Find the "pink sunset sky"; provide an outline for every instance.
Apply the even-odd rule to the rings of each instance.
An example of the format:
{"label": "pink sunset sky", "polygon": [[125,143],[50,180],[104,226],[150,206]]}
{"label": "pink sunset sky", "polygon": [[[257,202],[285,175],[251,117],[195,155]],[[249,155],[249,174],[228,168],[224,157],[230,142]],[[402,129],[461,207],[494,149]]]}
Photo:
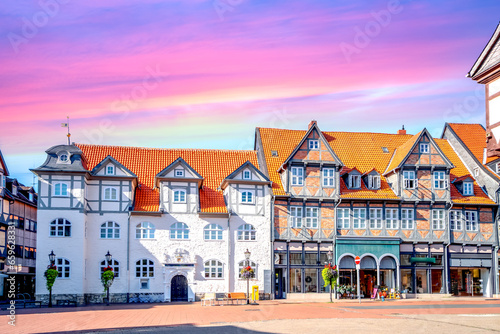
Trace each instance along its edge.
{"label": "pink sunset sky", "polygon": [[43,164],[46,148],[66,142],[66,130],[59,125],[70,117],[72,141],[80,143],[158,147],[252,149],[255,126],[305,129],[312,118],[316,119],[321,129],[331,131],[362,131],[395,133],[403,124],[409,133],[416,133],[425,127],[439,138],[445,122],[470,122],[484,124],[483,87],[465,77],[500,21],[500,1],[438,1],[425,0],[357,1],[153,0],[131,1],[96,1],[42,0],[38,1],[4,1],[0,6],[0,147],[12,175],[28,185],[32,184],[32,176],[28,169]]}

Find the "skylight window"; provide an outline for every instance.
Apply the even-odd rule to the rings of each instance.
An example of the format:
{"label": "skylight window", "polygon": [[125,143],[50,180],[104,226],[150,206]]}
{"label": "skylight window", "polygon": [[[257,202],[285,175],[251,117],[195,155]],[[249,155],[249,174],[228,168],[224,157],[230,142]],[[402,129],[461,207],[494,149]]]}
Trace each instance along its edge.
{"label": "skylight window", "polygon": [[272,157],[278,157],[278,151],[276,150],[271,150],[271,153]]}
{"label": "skylight window", "polygon": [[382,147],[383,154],[384,153],[389,153],[389,149],[386,147]]}

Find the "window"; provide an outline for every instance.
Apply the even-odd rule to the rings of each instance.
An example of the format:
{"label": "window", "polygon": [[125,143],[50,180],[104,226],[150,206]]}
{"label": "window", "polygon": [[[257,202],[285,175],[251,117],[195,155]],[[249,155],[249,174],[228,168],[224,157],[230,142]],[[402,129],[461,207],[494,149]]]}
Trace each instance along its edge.
{"label": "window", "polygon": [[237,231],[238,239],[240,241],[255,241],[256,239],[256,231],[252,224],[244,224],[239,227]]}
{"label": "window", "polygon": [[478,227],[477,212],[473,211],[465,211],[465,226],[467,231],[478,231]]}
{"label": "window", "polygon": [[317,228],[318,226],[318,208],[316,207],[306,207],[306,214],[305,223],[305,227],[310,228]]}
{"label": "window", "polygon": [[205,262],[205,278],[223,278],[223,267],[222,262],[221,262],[217,260],[210,260]]}
{"label": "window", "polygon": [[12,192],[14,196],[17,196],[18,194],[18,187],[16,185],[12,185]]}
{"label": "window", "polygon": [[[119,278],[120,272],[119,262],[117,260],[113,259],[112,258],[110,265],[110,266],[113,270],[115,279],[116,278]],[[108,265],[107,261],[105,260],[104,260],[100,262],[100,277],[101,277],[104,270]]]}
{"label": "window", "polygon": [[382,147],[383,154],[384,153],[389,153],[389,149],[386,147]]}
{"label": "window", "polygon": [[204,231],[204,240],[222,240],[222,235],[223,229],[220,225],[216,224],[210,224],[205,226]]}
{"label": "window", "polygon": [[296,228],[302,228],[302,222],[303,212],[303,208],[301,207],[291,207],[290,209],[291,227]]}
{"label": "window", "polygon": [[177,223],[172,224],[170,230],[170,238],[173,239],[189,239],[189,229],[187,225],[186,224],[181,222],[177,222]]}
{"label": "window", "polygon": [[114,175],[115,173],[115,167],[112,165],[108,165],[106,168],[105,174],[108,175]]}
{"label": "window", "polygon": [[450,229],[453,230],[461,230],[463,229],[462,222],[462,214],[460,211],[456,210],[452,210],[450,213]]}
{"label": "window", "polygon": [[0,174],[0,188],[4,187],[5,185],[5,176],[2,174]]}
{"label": "window", "polygon": [[29,201],[33,202],[34,200],[34,194],[33,193],[29,193]]}
{"label": "window", "polygon": [[112,187],[108,187],[104,188],[104,200],[117,200],[117,194],[118,192],[116,188]]}
{"label": "window", "polygon": [[402,209],[401,212],[401,228],[404,229],[414,229],[414,209]]}
{"label": "window", "polygon": [[291,184],[297,186],[302,186],[304,177],[303,178],[304,169],[301,167],[292,167],[291,169],[292,177]]}
{"label": "window", "polygon": [[349,188],[360,188],[361,186],[361,176],[359,175],[349,175],[348,181],[349,179],[349,185],[348,183]]}
{"label": "window", "polygon": [[443,230],[445,227],[445,210],[439,209],[434,209],[436,210],[432,210],[432,228],[435,230]]}
{"label": "window", "polygon": [[69,155],[66,153],[62,153],[58,155],[58,161],[56,162],[61,163],[68,163],[69,161]]}
{"label": "window", "polygon": [[415,175],[415,171],[404,171],[403,174],[404,188],[407,189],[415,189],[416,187]]}
{"label": "window", "polygon": [[251,172],[249,170],[245,170],[244,172],[243,170],[243,179],[247,180],[251,179]]}
{"label": "window", "polygon": [[370,208],[370,229],[382,229],[382,209],[380,208]]}
{"label": "window", "polygon": [[154,277],[154,263],[152,260],[146,259],[141,259],[136,262],[136,276],[137,278],[146,277]]}
{"label": "window", "polygon": [[100,234],[100,238],[105,239],[119,239],[120,237],[120,227],[118,223],[111,221],[109,221],[102,224],[101,225]]}
{"label": "window", "polygon": [[353,228],[356,229],[366,229],[366,209],[362,208],[354,208],[353,211]]}
{"label": "window", "polygon": [[246,260],[239,262],[238,267],[238,278],[241,279],[242,279],[241,274],[241,270],[249,265],[254,271],[251,277],[252,278],[256,278],[257,276],[257,268],[256,263],[250,260],[249,259],[248,265]]}
{"label": "window", "polygon": [[153,224],[148,222],[142,222],[136,226],[136,239],[154,239],[155,237],[155,228]]}
{"label": "window", "polygon": [[371,189],[379,189],[380,187],[380,176],[378,175],[368,175],[368,188]]}
{"label": "window", "polygon": [[477,177],[479,174],[479,168],[474,168],[474,177]]}
{"label": "window", "polygon": [[447,180],[445,180],[445,172],[441,171],[438,171],[433,173],[434,184],[434,188],[437,189],[446,189],[447,187]]}
{"label": "window", "polygon": [[71,235],[71,223],[67,220],[63,218],[60,218],[55,220],[50,223],[50,236],[59,237],[70,237]]}
{"label": "window", "polygon": [[420,143],[420,153],[429,153],[429,143]]}
{"label": "window", "polygon": [[335,177],[334,179],[335,174],[335,170],[332,168],[324,168],[323,171],[323,187],[334,187],[335,185]]}
{"label": "window", "polygon": [[186,191],[184,190],[174,190],[174,203],[186,203]]}
{"label": "window", "polygon": [[249,191],[242,191],[241,194],[241,203],[253,203],[254,201],[254,199],[253,192]]}
{"label": "window", "polygon": [[350,211],[349,213],[350,209],[348,208],[339,208],[341,209],[337,209],[337,224],[338,228],[343,229],[349,229],[350,225],[350,215],[349,217]]}
{"label": "window", "polygon": [[386,229],[398,229],[398,210],[396,209],[386,209]]}
{"label": "window", "polygon": [[184,169],[175,169],[174,172],[175,177],[184,177],[185,173]]}
{"label": "window", "polygon": [[68,196],[68,184],[66,183],[57,182],[59,183],[54,183],[54,191],[53,195],[55,196],[59,196],[64,197]]}
{"label": "window", "polygon": [[463,195],[473,195],[473,183],[471,182],[464,182],[463,185]]}
{"label": "window", "polygon": [[313,150],[319,149],[319,140],[310,140],[308,141],[309,143],[309,149],[315,149]]}
{"label": "window", "polygon": [[70,262],[68,259],[64,258],[57,258],[55,264],[57,268],[58,272],[58,278],[64,279],[66,278],[70,278]]}

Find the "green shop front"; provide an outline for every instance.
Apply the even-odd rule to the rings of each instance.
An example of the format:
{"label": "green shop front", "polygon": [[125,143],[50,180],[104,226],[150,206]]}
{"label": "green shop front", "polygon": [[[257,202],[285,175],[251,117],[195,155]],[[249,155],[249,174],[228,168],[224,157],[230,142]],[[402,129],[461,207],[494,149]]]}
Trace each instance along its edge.
{"label": "green shop front", "polygon": [[356,292],[357,278],[357,272],[355,262],[356,255],[361,259],[359,273],[360,285],[360,289],[362,297],[370,297],[375,286],[380,286],[389,289],[400,289],[400,238],[379,238],[375,239],[359,238],[347,238],[337,237],[335,248],[335,255],[336,261],[339,271],[339,279],[338,284],[350,287]]}

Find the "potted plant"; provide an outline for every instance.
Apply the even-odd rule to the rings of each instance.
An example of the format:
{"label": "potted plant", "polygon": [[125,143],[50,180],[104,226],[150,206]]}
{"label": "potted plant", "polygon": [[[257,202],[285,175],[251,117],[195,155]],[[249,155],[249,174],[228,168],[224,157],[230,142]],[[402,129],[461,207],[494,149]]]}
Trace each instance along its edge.
{"label": "potted plant", "polygon": [[247,266],[242,268],[240,272],[241,276],[241,278],[245,279],[249,279],[253,277],[254,273],[254,270],[250,267],[252,266]]}
{"label": "potted plant", "polygon": [[106,293],[107,297],[107,305],[109,305],[109,289],[112,284],[114,280],[114,273],[112,267],[108,265],[109,266],[105,267],[103,272],[101,276],[101,281],[104,287],[104,292]]}
{"label": "potted plant", "polygon": [[346,293],[346,286],[344,285],[339,285],[337,290],[339,294],[339,297],[346,297],[344,296]]}
{"label": "potted plant", "polygon": [[337,265],[333,266],[331,264],[327,264],[322,271],[322,276],[325,283],[324,287],[330,286],[330,302],[332,302],[332,291],[337,285],[338,271],[336,266]]}
{"label": "potted plant", "polygon": [[46,286],[49,291],[49,307],[52,307],[52,288],[59,273],[56,266],[52,263],[47,267],[47,269],[44,274],[44,276],[46,279]]}

